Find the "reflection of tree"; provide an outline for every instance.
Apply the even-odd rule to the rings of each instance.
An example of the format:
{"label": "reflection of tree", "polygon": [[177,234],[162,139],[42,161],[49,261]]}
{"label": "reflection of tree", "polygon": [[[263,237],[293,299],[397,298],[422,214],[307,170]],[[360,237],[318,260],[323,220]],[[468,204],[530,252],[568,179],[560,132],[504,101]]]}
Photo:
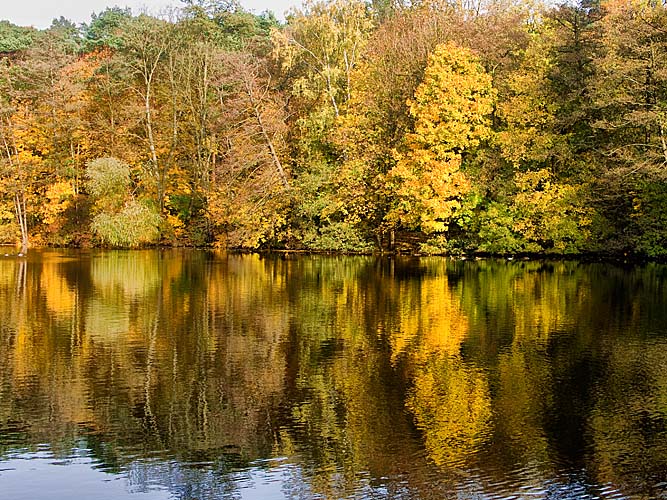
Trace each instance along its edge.
{"label": "reflection of tree", "polygon": [[465,466],[468,457],[478,451],[490,434],[489,422],[492,414],[488,383],[483,372],[467,366],[459,358],[435,357],[426,363],[425,367],[419,370],[414,379],[414,389],[407,404],[415,416],[418,427],[424,431],[426,449],[434,462],[441,466]]}
{"label": "reflection of tree", "polygon": [[[565,348],[561,359],[552,359],[555,347],[561,345],[565,334],[572,329],[591,297],[590,275],[579,270],[576,262],[513,262],[489,260],[480,262],[458,263],[449,270],[451,280],[456,283],[456,293],[466,314],[470,319],[470,339],[465,348],[468,361],[485,367],[492,392],[493,426],[485,455],[476,459],[491,461],[502,476],[507,473],[506,464],[517,464],[518,468],[538,463],[546,476],[553,474],[552,463],[562,463],[563,435],[552,441],[551,432],[563,432],[549,429],[555,416],[560,415],[570,423],[580,418],[575,409],[569,410],[566,402],[557,400],[560,391],[568,382],[562,375],[574,373],[575,368],[567,355],[576,355],[579,349]],[[586,386],[581,385],[573,389],[566,397],[572,397]],[[586,342],[586,334],[577,337],[578,341]]]}
{"label": "reflection of tree", "polygon": [[[172,251],[96,252],[73,255],[37,251],[26,261],[0,260],[0,451],[42,442],[63,453],[82,442],[108,471],[133,471],[178,491],[180,481],[190,481],[191,491],[233,491],[233,473],[260,458],[287,457],[285,462],[265,462],[255,468],[286,467],[288,482],[305,483],[308,495],[337,498],[356,495],[362,488],[403,488],[407,496],[430,496],[433,476],[456,482],[455,471],[472,467],[488,471],[491,482],[537,462],[545,478],[554,477],[562,463],[589,471],[597,481],[635,484],[660,476],[667,462],[659,437],[666,418],[667,384],[661,359],[665,344],[658,337],[646,343],[645,332],[667,323],[666,296],[662,267],[651,266],[631,272],[607,266],[560,263],[454,262],[441,259],[404,259],[316,257],[281,258]],[[134,460],[149,455],[168,459],[142,463]],[[646,453],[646,460],[636,460],[637,449]]]}
{"label": "reflection of tree", "polygon": [[508,460],[515,460],[521,463],[549,463],[549,443],[543,428],[543,412],[547,411],[550,404],[549,384],[552,383],[549,367],[533,349],[520,349],[516,348],[498,355],[498,388],[494,403],[494,410],[498,416],[495,432],[503,449],[496,452]]}
{"label": "reflection of tree", "polygon": [[[169,449],[182,456],[197,454],[216,458],[221,449],[235,450],[247,458],[261,455],[273,445],[273,434],[265,424],[282,386],[281,356],[282,314],[277,306],[263,314],[256,305],[271,295],[263,271],[252,277],[235,272],[239,269],[251,272],[253,265],[239,266],[240,257],[214,267],[203,252],[185,258],[176,252],[107,252],[73,262],[45,256],[40,262],[28,262],[26,296],[17,296],[18,277],[0,284],[0,296],[8,298],[0,307],[0,322],[3,326],[2,364],[8,364],[1,377],[8,396],[1,411],[31,424],[27,442],[46,442],[69,435],[70,443],[81,430],[105,437],[107,460],[110,450],[128,448]],[[83,289],[72,289],[70,266],[78,266],[79,281],[93,285],[83,297],[78,296]],[[25,417],[16,411],[24,404],[27,408]],[[263,270],[256,257],[254,268]],[[49,328],[39,327],[46,321]],[[30,314],[20,312],[28,307]]]}
{"label": "reflection of tree", "polygon": [[611,354],[607,383],[594,392],[595,403],[586,422],[592,440],[588,466],[595,474],[600,483],[627,483],[630,490],[638,485],[649,489],[651,498],[658,498],[664,494],[664,475],[667,468],[667,450],[664,445],[667,426],[667,373],[664,353],[667,346],[663,339],[658,342],[630,342],[617,345]]}
{"label": "reflection of tree", "polygon": [[55,316],[67,316],[71,315],[76,306],[77,290],[70,286],[67,282],[58,272],[57,266],[49,265],[43,267],[40,277],[40,288],[46,291],[45,296],[46,305],[49,311]]}
{"label": "reflection of tree", "polygon": [[451,293],[446,270],[446,261],[442,259],[423,259],[423,266],[428,272],[418,279],[399,280],[395,291],[396,295],[394,299],[398,307],[397,322],[393,326],[389,339],[392,349],[392,355],[394,359],[406,352],[416,358],[428,358],[435,353],[446,355],[456,355],[468,330],[468,322],[461,310],[458,298]]}
{"label": "reflection of tree", "polygon": [[[559,467],[588,471],[592,483],[636,484],[656,476],[656,470],[665,470],[663,452],[646,440],[639,415],[653,407],[655,391],[659,391],[659,362],[644,362],[653,348],[641,338],[656,325],[667,325],[667,291],[662,281],[664,271],[655,266],[630,270],[603,264],[488,261],[460,264],[449,275],[459,281],[461,302],[471,322],[471,341],[465,350],[469,358],[483,360],[494,376],[490,381],[493,388],[494,438],[484,459],[494,464],[489,470],[498,470],[503,480],[509,480],[513,472],[506,469],[506,463],[522,467],[538,465],[543,475],[553,477]],[[650,467],[638,454],[649,456]]]}
{"label": "reflection of tree", "polygon": [[410,368],[412,388],[406,405],[414,415],[417,426],[423,433],[426,448],[431,459],[439,466],[463,465],[466,459],[476,451],[488,436],[491,413],[491,402],[486,374],[465,362],[460,352],[462,344],[469,330],[468,319],[461,309],[459,298],[452,293],[447,271],[448,261],[441,259],[421,259],[420,264],[421,272],[407,279],[399,279],[395,286],[398,317],[389,333],[392,359],[396,364],[400,360]]}
{"label": "reflection of tree", "polygon": [[[306,466],[312,492],[325,498],[341,498],[354,495],[366,480],[382,483],[407,471],[429,466],[419,456],[421,446],[410,417],[404,410],[405,381],[403,372],[391,363],[383,331],[386,325],[394,324],[392,312],[398,301],[387,260],[371,258],[308,257],[291,260],[267,260],[267,270],[284,278],[291,313],[285,401],[289,402],[289,413],[281,423],[275,454],[298,457]],[[416,480],[409,488],[426,488],[427,484]]]}
{"label": "reflection of tree", "polygon": [[[97,289],[99,295],[104,298],[115,297],[121,297],[125,299],[142,298],[159,286],[163,276],[160,272],[160,260],[154,251],[113,251],[96,254],[91,262],[90,272],[93,283]],[[170,265],[178,265],[173,260]]]}

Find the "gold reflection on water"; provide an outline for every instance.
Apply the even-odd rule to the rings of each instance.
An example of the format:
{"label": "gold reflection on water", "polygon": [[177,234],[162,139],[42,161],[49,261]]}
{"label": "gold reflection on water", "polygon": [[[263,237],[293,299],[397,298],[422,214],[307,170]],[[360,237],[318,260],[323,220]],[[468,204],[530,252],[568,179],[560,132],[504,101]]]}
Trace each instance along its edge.
{"label": "gold reflection on water", "polygon": [[418,425],[424,432],[426,448],[432,460],[439,466],[454,466],[465,467],[467,458],[478,450],[490,433],[488,426],[492,414],[488,383],[484,374],[463,364],[460,359],[438,356],[428,361],[425,367],[419,370],[414,379],[414,389],[407,403],[408,407],[414,412]]}
{"label": "gold reflection on water", "polygon": [[[25,429],[15,447],[46,443],[65,448],[83,434],[104,443],[104,463],[121,463],[134,453],[166,453],[180,460],[228,460],[246,464],[253,459],[283,456],[311,466],[310,489],[328,499],[353,495],[361,474],[377,477],[403,477],[417,491],[429,492],[431,467],[441,473],[486,465],[487,483],[500,483],[512,467],[538,463],[544,478],[553,476],[569,451],[554,438],[555,428],[573,419],[591,448],[578,451],[585,466],[601,482],[622,482],[627,470],[642,464],[626,465],[634,450],[647,449],[654,464],[667,463],[665,448],[645,428],[665,421],[667,394],[663,344],[638,341],[648,325],[665,324],[663,281],[650,274],[600,276],[573,263],[455,263],[442,259],[423,259],[416,263],[367,258],[275,258],[208,254],[204,252],[150,251],[142,252],[96,252],[65,259],[55,251],[27,260],[0,260],[0,421]],[[565,417],[558,412],[578,394],[587,403],[580,408],[572,403]],[[607,308],[621,284],[628,289],[615,308]],[[581,381],[570,374],[573,367],[585,373]],[[625,382],[634,382],[631,399]]]}
{"label": "gold reflection on water", "polygon": [[418,346],[410,356],[420,359],[436,355],[457,355],[468,330],[468,322],[457,297],[452,295],[446,274],[425,277],[420,283],[408,283],[398,287],[398,292],[400,299],[400,326],[389,336],[394,360],[410,350],[411,345]]}
{"label": "gold reflection on water", "polygon": [[46,265],[42,271],[40,277],[40,287],[45,293],[45,300],[48,310],[55,315],[65,315],[70,314],[74,308],[76,298],[74,289],[72,289],[63,277],[58,274],[56,266]]}
{"label": "gold reflection on water", "polygon": [[393,359],[403,358],[410,365],[415,367],[412,377],[412,388],[406,404],[415,417],[417,425],[423,433],[426,449],[431,459],[439,466],[464,466],[467,458],[482,445],[488,433],[488,427],[492,412],[488,384],[483,372],[465,364],[460,353],[461,346],[469,330],[469,321],[461,306],[461,302],[451,288],[443,259],[424,259],[425,275],[418,281],[409,282],[399,287],[401,320],[397,329],[390,337]]}
{"label": "gold reflection on water", "polygon": [[[162,275],[161,263],[153,251],[121,252],[123,251],[114,252],[102,253],[93,258],[90,268],[91,279],[98,295],[104,298],[119,296],[127,300],[144,297],[156,289],[164,279],[169,277]],[[174,267],[179,268],[179,261],[175,259],[170,259],[168,267]]]}
{"label": "gold reflection on water", "polygon": [[[45,257],[39,265],[4,261],[3,266],[17,274],[1,292],[4,299],[0,312],[4,326],[2,361],[11,360],[11,369],[2,370],[2,383],[12,387],[11,394],[18,402],[29,398],[42,403],[27,405],[27,414],[17,413],[11,417],[31,423],[31,429],[45,441],[83,425],[132,446],[144,441],[178,449],[247,448],[267,419],[263,406],[282,390],[284,372],[280,341],[286,330],[286,315],[277,306],[263,314],[256,305],[267,292],[265,276],[256,271],[249,277],[248,268],[262,269],[256,256],[240,276],[226,265],[209,268],[196,263],[190,267],[205,286],[193,286],[182,274],[187,261],[179,258],[161,258],[157,252],[107,252],[73,263]],[[66,267],[75,266],[74,272],[80,279],[89,276],[90,289],[79,298],[70,281],[72,272]],[[22,278],[16,273],[27,264],[28,286],[19,288]],[[11,411],[12,404],[2,404],[3,412]]]}

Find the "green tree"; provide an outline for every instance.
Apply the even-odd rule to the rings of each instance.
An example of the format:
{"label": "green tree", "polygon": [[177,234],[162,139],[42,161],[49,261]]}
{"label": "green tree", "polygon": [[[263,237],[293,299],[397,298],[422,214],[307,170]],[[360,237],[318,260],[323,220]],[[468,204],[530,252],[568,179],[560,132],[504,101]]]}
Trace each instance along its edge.
{"label": "green tree", "polygon": [[38,31],[32,28],[20,27],[13,24],[8,21],[4,20],[0,22],[0,55],[8,55],[23,51],[30,47],[34,41]]}
{"label": "green tree", "polygon": [[338,153],[333,137],[336,120],[344,114],[344,104],[350,99],[353,74],[360,61],[364,48],[373,28],[372,19],[367,5],[357,0],[329,0],[307,2],[302,10],[294,10],[288,17],[287,25],[282,29],[273,31],[273,59],[279,66],[280,85],[290,93],[291,130],[295,199],[299,200],[292,219],[293,234],[310,248],[347,250],[367,246],[352,224],[346,221],[345,209],[336,195],[339,176],[337,171]]}
{"label": "green tree", "polygon": [[91,229],[103,242],[112,246],[123,247],[135,247],[145,243],[155,242],[159,235],[160,214],[148,204],[135,199],[131,192],[130,165],[114,158],[99,158],[88,163],[86,173],[88,180],[88,190],[95,201],[94,206],[94,214],[91,225]]}
{"label": "green tree", "polygon": [[106,47],[113,49],[119,49],[122,45],[122,38],[121,31],[126,23],[128,23],[132,17],[130,8],[109,7],[98,14],[93,13],[89,24],[83,26],[83,30],[84,50],[88,52]]}
{"label": "green tree", "polygon": [[552,81],[552,75],[565,72],[555,50],[560,38],[550,21],[531,31],[529,42],[523,50],[517,51],[515,67],[498,80],[498,101],[495,112],[496,128],[493,141],[495,160],[481,166],[486,199],[477,221],[480,250],[493,253],[542,252],[572,253],[581,250],[587,242],[593,211],[587,206],[588,168],[577,156],[572,143],[573,127],[563,127],[560,118],[564,113],[563,106],[573,107],[560,98],[558,86]]}

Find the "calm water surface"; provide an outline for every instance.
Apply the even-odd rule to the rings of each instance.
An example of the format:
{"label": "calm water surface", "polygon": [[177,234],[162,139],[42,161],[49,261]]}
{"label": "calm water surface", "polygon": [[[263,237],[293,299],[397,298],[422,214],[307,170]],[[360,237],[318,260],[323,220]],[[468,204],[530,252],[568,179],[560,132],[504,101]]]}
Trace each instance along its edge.
{"label": "calm water surface", "polygon": [[348,257],[267,257],[188,251],[85,252],[34,251],[26,261],[0,257],[0,498],[9,500],[112,499],[326,499],[667,498],[667,266],[632,267],[570,262],[457,262],[441,258],[404,259]]}

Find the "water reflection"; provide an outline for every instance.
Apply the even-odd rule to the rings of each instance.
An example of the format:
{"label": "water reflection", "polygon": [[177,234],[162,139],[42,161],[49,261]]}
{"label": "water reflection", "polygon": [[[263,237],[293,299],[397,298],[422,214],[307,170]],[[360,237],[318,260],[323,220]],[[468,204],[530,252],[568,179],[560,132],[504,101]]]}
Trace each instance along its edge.
{"label": "water reflection", "polygon": [[[28,260],[0,259],[0,489],[17,498],[58,498],[58,482],[79,483],[88,496],[99,498],[454,498],[511,496],[541,498],[667,497],[667,289],[664,284],[667,267],[656,265],[626,269],[610,265],[567,262],[456,262],[440,258],[404,259],[353,257],[280,257],[169,250],[124,252],[34,252]],[[39,488],[29,486],[26,470],[38,480]]]}

